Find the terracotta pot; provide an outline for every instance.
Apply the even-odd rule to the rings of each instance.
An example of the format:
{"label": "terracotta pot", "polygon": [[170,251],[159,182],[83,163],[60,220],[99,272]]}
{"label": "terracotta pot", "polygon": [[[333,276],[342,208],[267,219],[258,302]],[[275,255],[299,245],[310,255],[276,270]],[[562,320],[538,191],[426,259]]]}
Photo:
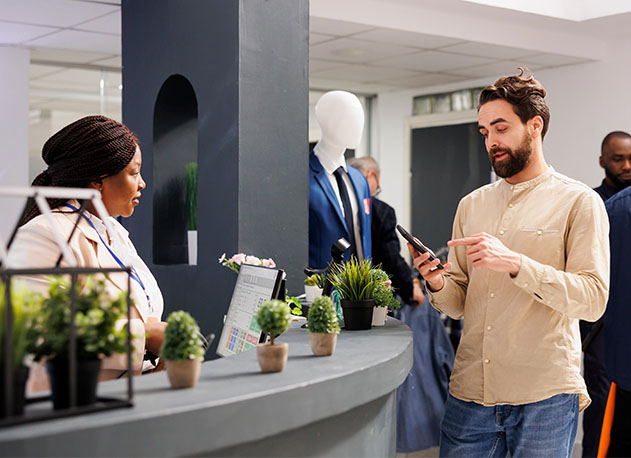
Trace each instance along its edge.
{"label": "terracotta pot", "polygon": [[315,356],[329,356],[333,354],[336,346],[337,339],[338,333],[309,333],[309,338],[310,344],[312,351]]}
{"label": "terracotta pot", "polygon": [[288,356],[288,343],[275,343],[274,345],[270,344],[259,344],[257,347],[257,355],[259,364],[262,372],[266,373],[273,372],[279,372],[283,370],[286,364]]}
{"label": "terracotta pot", "polygon": [[386,321],[387,313],[387,307],[376,307],[376,305],[373,309],[372,322],[372,326],[384,326]]}
{"label": "terracotta pot", "polygon": [[190,388],[194,386],[199,378],[201,368],[202,358],[190,360],[166,360],[166,368],[169,380],[171,384],[172,388],[178,389],[183,388]]}

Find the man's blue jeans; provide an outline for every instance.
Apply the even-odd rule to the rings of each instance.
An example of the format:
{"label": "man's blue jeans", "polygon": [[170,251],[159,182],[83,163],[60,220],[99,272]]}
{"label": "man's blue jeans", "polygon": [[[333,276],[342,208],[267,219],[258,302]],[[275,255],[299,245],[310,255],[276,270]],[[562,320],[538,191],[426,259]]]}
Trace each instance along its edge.
{"label": "man's blue jeans", "polygon": [[448,395],[445,413],[441,426],[440,457],[506,457],[509,452],[512,458],[526,457],[567,458],[571,456],[577,430],[579,410],[579,394],[560,394],[539,402],[515,406],[509,405],[501,405],[489,407],[471,402],[465,402]]}

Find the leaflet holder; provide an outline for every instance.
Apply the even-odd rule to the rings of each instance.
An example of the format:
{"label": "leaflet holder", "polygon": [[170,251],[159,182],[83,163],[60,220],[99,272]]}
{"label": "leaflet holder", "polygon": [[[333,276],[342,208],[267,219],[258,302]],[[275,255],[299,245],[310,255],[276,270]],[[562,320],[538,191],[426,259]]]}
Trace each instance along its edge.
{"label": "leaflet holder", "polygon": [[[80,188],[44,187],[12,187],[0,186],[0,197],[9,197],[33,199],[52,230],[54,239],[60,249],[60,255],[55,265],[48,268],[34,268],[14,269],[7,265],[9,249],[18,229],[17,223],[7,245],[0,235],[0,281],[5,284],[5,324],[3,345],[4,353],[4,365],[0,370],[4,380],[4,392],[0,393],[0,397],[4,402],[4,418],[0,420],[0,427],[58,418],[93,412],[133,406],[133,377],[127,376],[126,398],[97,397],[97,404],[77,407],[77,333],[74,324],[76,309],[76,296],[70,293],[69,371],[70,391],[70,408],[53,411],[38,408],[19,416],[13,415],[13,349],[13,308],[11,302],[11,281],[13,276],[38,275],[68,275],[71,279],[71,291],[75,289],[79,275],[122,272],[127,273],[127,320],[131,321],[131,267],[123,258],[124,267],[112,268],[93,268],[77,267],[77,261],[68,245],[89,201],[105,225],[109,234],[119,237],[110,220],[106,209],[97,190]],[[77,199],[80,204],[75,225],[67,240],[53,217],[46,198],[69,199]],[[132,374],[132,341],[128,326],[127,339],[127,373]],[[51,395],[26,398],[26,404],[50,401]],[[60,267],[62,258],[70,267]]]}

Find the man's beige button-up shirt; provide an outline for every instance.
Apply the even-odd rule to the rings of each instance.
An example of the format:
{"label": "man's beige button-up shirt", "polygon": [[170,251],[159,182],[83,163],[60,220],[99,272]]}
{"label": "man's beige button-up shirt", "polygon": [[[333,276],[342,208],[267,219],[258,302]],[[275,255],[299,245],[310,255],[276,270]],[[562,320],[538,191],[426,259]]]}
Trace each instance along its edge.
{"label": "man's beige button-up shirt", "polygon": [[462,199],[457,210],[453,228],[453,238],[462,238],[485,232],[496,237],[510,249],[521,254],[521,269],[516,277],[482,268],[473,268],[466,255],[466,247],[452,247],[448,256],[452,266],[446,275],[444,288],[436,292],[428,292],[433,307],[457,319],[464,317],[464,327],[450,383],[450,393],[456,398],[490,406],[500,404],[524,404],[540,401],[561,393],[580,393],[580,409],[587,407],[590,401],[580,372],[581,346],[578,319],[596,321],[604,312],[608,295],[609,267],[609,227],[607,213],[600,197],[585,185],[560,174],[550,168],[536,179],[514,185],[501,180],[476,190]]}

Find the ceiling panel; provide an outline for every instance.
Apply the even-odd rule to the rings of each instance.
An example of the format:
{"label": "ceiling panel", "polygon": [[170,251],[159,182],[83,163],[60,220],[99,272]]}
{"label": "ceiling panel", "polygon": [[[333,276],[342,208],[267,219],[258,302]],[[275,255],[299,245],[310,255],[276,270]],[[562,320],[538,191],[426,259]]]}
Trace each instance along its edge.
{"label": "ceiling panel", "polygon": [[485,43],[473,42],[465,42],[441,48],[441,51],[450,52],[475,56],[486,57],[498,59],[516,59],[535,54],[532,50]]}
{"label": "ceiling panel", "polygon": [[335,36],[331,35],[327,35],[316,33],[310,33],[309,40],[309,44],[312,45],[323,42],[331,40],[336,38]]}
{"label": "ceiling panel", "polygon": [[[523,61],[501,61],[483,65],[450,70],[450,74],[465,76],[471,78],[477,78],[487,76],[491,76],[495,78],[502,76],[517,74],[519,73],[518,67],[524,67],[525,63]],[[538,65],[530,65],[527,69],[534,71],[542,67]]]}
{"label": "ceiling panel", "polygon": [[17,22],[21,22],[29,24],[62,27],[69,27],[76,24],[87,21],[99,16],[119,10],[119,6],[93,2],[80,2],[69,0],[27,0],[13,1],[1,0],[0,16],[0,20]]}
{"label": "ceiling panel", "polygon": [[121,35],[121,16],[120,11],[116,11],[116,12],[108,14],[99,18],[75,26],[74,29],[116,34]]}
{"label": "ceiling panel", "polygon": [[310,58],[309,65],[309,70],[310,74],[315,73],[321,71],[344,67],[346,64],[343,62],[329,61]]}
{"label": "ceiling panel", "polygon": [[59,67],[44,65],[31,64],[29,67],[29,75],[30,79],[36,79],[43,76],[49,75],[60,72],[66,69],[63,67]]}
{"label": "ceiling panel", "polygon": [[423,51],[423,52],[376,61],[374,61],[374,65],[387,66],[391,66],[413,70],[429,72],[443,72],[458,68],[484,64],[492,62],[492,59],[473,56],[446,53],[435,51]]}
{"label": "ceiling panel", "polygon": [[462,76],[433,73],[428,73],[426,74],[420,74],[416,76],[389,80],[384,83],[401,88],[420,88],[439,85],[442,85],[464,80],[468,78]]}
{"label": "ceiling panel", "polygon": [[0,43],[5,44],[16,44],[42,36],[59,30],[58,28],[32,25],[0,21]]}
{"label": "ceiling panel", "polygon": [[38,39],[25,43],[32,46],[74,50],[85,51],[91,51],[110,54],[121,54],[121,37],[116,35],[70,30],[63,30],[63,31]]}
{"label": "ceiling panel", "polygon": [[346,38],[341,38],[312,46],[310,50],[310,55],[314,58],[351,63],[361,63],[379,60],[386,57],[408,54],[418,51],[414,48],[388,44],[376,43]]}
{"label": "ceiling panel", "polygon": [[589,60],[575,57],[571,56],[557,55],[553,54],[540,54],[532,56],[526,57],[520,60],[528,64],[535,64],[548,66],[552,67],[557,66],[589,62]]}
{"label": "ceiling panel", "polygon": [[374,29],[375,27],[360,24],[317,17],[310,17],[310,33],[319,33],[329,35],[341,36],[352,35],[352,34]]}
{"label": "ceiling panel", "polygon": [[102,53],[78,51],[64,50],[47,48],[31,49],[31,60],[41,60],[58,62],[79,63],[88,63],[96,60],[109,58],[113,55],[109,53]]}
{"label": "ceiling panel", "polygon": [[336,78],[347,81],[366,82],[372,82],[384,79],[393,78],[400,78],[409,76],[413,76],[416,72],[390,67],[381,67],[362,65],[346,65],[348,66],[313,73],[313,77],[324,78]]}
{"label": "ceiling panel", "polygon": [[454,44],[460,42],[461,40],[438,36],[412,32],[390,29],[381,28],[359,33],[352,37],[358,39],[382,43],[397,44],[407,46],[412,46],[418,48],[431,49]]}

